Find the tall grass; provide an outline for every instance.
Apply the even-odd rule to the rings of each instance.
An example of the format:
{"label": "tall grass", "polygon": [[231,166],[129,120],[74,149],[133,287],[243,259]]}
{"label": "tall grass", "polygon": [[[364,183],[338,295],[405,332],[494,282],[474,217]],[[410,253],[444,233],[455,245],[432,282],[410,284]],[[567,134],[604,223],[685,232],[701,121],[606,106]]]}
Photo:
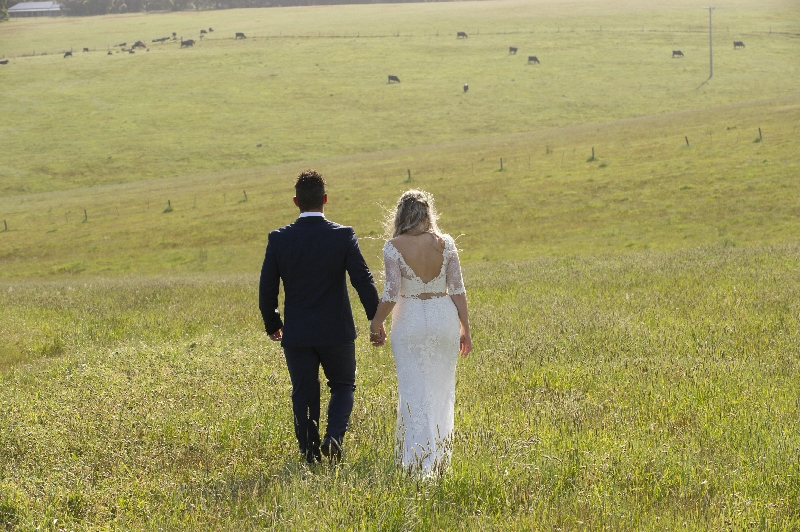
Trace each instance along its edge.
{"label": "tall grass", "polygon": [[0,327],[18,361],[0,376],[0,515],[13,528],[219,529],[223,530],[332,528],[397,530],[486,529],[749,529],[792,530],[800,526],[800,456],[798,388],[798,318],[800,250],[796,244],[742,249],[719,246],[675,252],[564,258],[468,266],[465,273],[473,312],[476,352],[458,365],[456,436],[453,468],[441,479],[421,482],[395,469],[392,454],[396,381],[389,349],[374,349],[359,338],[357,399],[342,466],[304,466],[293,444],[289,404],[290,385],[279,347],[266,339],[257,318],[254,276],[203,275],[178,279],[161,277],[88,282],[4,283],[0,288]]}

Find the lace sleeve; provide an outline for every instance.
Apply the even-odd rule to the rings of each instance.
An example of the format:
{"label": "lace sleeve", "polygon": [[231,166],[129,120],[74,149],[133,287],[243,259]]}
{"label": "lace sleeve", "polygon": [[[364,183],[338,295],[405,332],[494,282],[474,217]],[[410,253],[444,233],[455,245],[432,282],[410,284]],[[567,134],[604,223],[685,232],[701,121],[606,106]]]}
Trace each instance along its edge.
{"label": "lace sleeve", "polygon": [[446,280],[448,295],[454,295],[465,294],[466,292],[463,281],[461,269],[457,249],[453,240],[449,235],[445,237],[445,247],[447,254]]}
{"label": "lace sleeve", "polygon": [[383,253],[385,268],[385,281],[383,293],[381,300],[383,302],[397,302],[399,297],[401,285],[401,273],[399,259],[399,253],[388,241],[383,249]]}

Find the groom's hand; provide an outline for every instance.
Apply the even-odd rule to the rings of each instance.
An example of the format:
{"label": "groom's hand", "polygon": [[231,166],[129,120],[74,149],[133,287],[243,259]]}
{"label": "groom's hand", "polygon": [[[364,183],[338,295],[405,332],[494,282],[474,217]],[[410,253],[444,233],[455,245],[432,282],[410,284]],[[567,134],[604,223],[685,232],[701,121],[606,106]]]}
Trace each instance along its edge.
{"label": "groom's hand", "polygon": [[269,338],[273,341],[280,341],[282,338],[282,329],[280,329],[273,334],[269,334]]}

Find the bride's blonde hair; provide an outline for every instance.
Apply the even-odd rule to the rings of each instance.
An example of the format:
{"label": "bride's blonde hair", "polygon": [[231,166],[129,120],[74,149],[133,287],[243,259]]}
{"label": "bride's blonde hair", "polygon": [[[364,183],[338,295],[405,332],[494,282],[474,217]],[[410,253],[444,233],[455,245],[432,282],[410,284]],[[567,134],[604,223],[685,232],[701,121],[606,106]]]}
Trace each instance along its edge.
{"label": "bride's blonde hair", "polygon": [[387,218],[386,229],[391,238],[401,235],[412,229],[419,227],[437,236],[441,235],[437,222],[438,216],[435,209],[433,196],[426,191],[412,189],[403,193],[398,200],[396,208]]}

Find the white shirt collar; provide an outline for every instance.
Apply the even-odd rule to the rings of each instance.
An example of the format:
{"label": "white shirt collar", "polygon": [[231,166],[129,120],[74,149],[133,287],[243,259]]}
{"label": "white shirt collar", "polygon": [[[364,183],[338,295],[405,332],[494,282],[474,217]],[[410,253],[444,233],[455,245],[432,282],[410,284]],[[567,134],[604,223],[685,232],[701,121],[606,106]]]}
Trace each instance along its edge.
{"label": "white shirt collar", "polygon": [[324,214],[321,212],[304,212],[300,213],[299,218],[309,217],[313,216],[317,216],[324,217]]}

